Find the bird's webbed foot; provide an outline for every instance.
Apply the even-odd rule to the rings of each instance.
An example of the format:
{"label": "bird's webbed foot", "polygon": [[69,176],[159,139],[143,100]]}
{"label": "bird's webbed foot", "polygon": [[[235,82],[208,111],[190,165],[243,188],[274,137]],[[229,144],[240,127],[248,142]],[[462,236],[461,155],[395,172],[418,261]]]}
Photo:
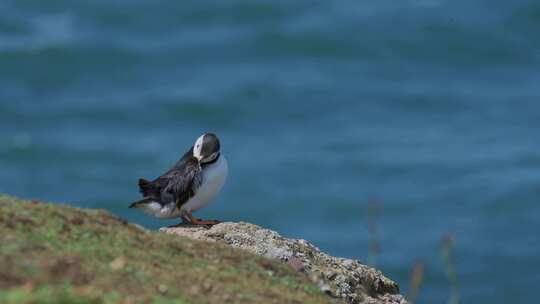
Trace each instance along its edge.
{"label": "bird's webbed foot", "polygon": [[217,220],[204,220],[194,217],[190,212],[186,212],[184,217],[182,215],[183,223],[199,226],[205,226],[209,228],[210,227],[219,223],[221,222]]}

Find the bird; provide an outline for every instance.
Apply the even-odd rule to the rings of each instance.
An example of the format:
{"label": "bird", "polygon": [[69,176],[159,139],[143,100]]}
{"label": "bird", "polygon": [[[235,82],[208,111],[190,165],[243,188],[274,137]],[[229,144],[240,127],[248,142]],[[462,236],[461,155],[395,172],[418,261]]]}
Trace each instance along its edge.
{"label": "bird", "polygon": [[128,208],[141,208],[145,213],[158,218],[168,219],[179,218],[183,221],[179,224],[187,224],[211,226],[220,222],[216,220],[204,220],[194,217],[192,213],[202,208],[215,198],[223,187],[228,175],[228,164],[226,158],[221,152],[220,141],[215,133],[205,133],[198,137],[193,145],[168,171],[151,181],[141,178],[138,181],[139,190],[144,198],[131,204]]}

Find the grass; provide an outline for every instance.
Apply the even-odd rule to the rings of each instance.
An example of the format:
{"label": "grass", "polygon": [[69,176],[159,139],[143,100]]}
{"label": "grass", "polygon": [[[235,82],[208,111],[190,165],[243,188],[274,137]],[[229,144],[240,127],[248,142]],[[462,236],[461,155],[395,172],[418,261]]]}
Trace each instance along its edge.
{"label": "grass", "polygon": [[452,249],[454,245],[454,238],[450,235],[446,235],[442,237],[441,246],[441,256],[443,263],[445,266],[448,279],[450,287],[450,295],[448,300],[448,304],[459,304],[459,296],[458,279],[454,264],[451,257]]}
{"label": "grass", "polygon": [[305,277],[287,265],[219,244],[183,239],[170,235],[142,230],[102,210],[88,210],[37,201],[27,201],[0,195],[0,303],[259,303],[335,303]]}
{"label": "grass", "polygon": [[413,268],[410,279],[409,295],[408,293],[407,299],[409,304],[414,304],[416,301],[417,296],[421,285],[423,280],[424,272],[424,268],[425,268],[424,264],[421,260],[417,260],[414,265]]}

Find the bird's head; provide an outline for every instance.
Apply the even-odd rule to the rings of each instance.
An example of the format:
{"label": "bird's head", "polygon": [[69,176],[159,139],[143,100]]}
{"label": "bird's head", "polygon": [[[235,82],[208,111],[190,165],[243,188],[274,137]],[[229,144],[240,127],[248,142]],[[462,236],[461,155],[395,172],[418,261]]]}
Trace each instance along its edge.
{"label": "bird's head", "polygon": [[199,137],[194,144],[193,149],[193,156],[198,159],[201,164],[209,163],[215,160],[219,156],[220,152],[220,143],[218,138],[215,134],[211,133],[205,133]]}

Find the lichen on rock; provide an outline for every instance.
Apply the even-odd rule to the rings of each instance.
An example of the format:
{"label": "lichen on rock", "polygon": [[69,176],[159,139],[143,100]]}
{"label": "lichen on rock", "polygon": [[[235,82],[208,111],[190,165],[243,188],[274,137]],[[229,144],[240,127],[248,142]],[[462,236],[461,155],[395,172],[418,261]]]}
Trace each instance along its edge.
{"label": "lichen on rock", "polygon": [[304,272],[326,293],[334,297],[343,299],[348,303],[385,304],[404,304],[408,302],[399,293],[399,289],[397,284],[383,275],[380,271],[362,264],[357,260],[335,257],[326,254],[307,241],[302,239],[286,238],[274,231],[244,222],[235,223],[231,222],[224,222],[209,228],[201,227],[185,226],[161,228],[160,231],[193,239],[224,243],[268,258],[280,260],[287,263],[296,270]]}

